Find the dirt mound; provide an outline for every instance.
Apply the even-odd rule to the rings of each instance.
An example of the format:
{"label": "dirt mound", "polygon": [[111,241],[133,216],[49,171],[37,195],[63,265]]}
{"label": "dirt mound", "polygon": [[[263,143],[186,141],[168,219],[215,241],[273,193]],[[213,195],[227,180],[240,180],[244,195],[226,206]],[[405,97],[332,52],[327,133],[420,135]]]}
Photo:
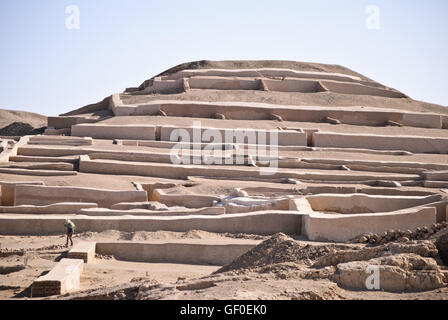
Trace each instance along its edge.
{"label": "dirt mound", "polygon": [[35,128],[44,127],[47,123],[47,117],[39,114],[24,111],[20,111],[0,109],[0,128],[6,126],[15,122],[22,122],[27,123]]}
{"label": "dirt mound", "polygon": [[220,273],[240,269],[248,269],[261,267],[274,264],[289,262],[301,262],[304,264],[311,264],[311,260],[314,260],[329,253],[335,249],[335,245],[329,245],[321,246],[302,244],[282,233],[278,233],[238,258],[231,263],[219,269],[216,273]]}
{"label": "dirt mound", "polygon": [[430,257],[434,258],[437,257],[437,251],[435,245],[430,241],[413,241],[415,242],[401,243],[390,243],[386,245],[371,247],[365,247],[360,249],[338,250],[333,250],[328,254],[318,259],[314,265],[316,267],[336,266],[337,264],[355,261],[364,261],[389,255],[404,254],[402,253],[415,254],[424,257]]}
{"label": "dirt mound", "polygon": [[448,233],[443,235],[442,235],[437,239],[436,244],[437,249],[439,253],[439,255],[442,260],[444,264],[448,266]]}
{"label": "dirt mound", "polygon": [[390,242],[400,241],[401,242],[407,242],[411,240],[423,240],[430,239],[436,236],[441,232],[446,232],[448,229],[448,222],[443,222],[441,223],[436,223],[429,227],[420,227],[413,231],[409,230],[404,231],[400,230],[390,230],[381,234],[367,233],[360,235],[349,241],[351,243],[368,243],[373,245],[384,244]]}
{"label": "dirt mound", "polygon": [[15,122],[9,125],[8,125],[0,130],[0,136],[17,136],[34,135],[41,134],[45,131],[45,127],[35,129],[34,127],[27,123],[19,122]]}
{"label": "dirt mound", "polygon": [[443,273],[438,267],[436,261],[432,258],[427,258],[412,254],[407,253],[390,256],[386,256],[373,259],[366,261],[355,261],[338,264],[336,272],[332,278],[339,286],[354,289],[362,290],[367,288],[366,281],[370,272],[365,271],[374,266],[378,269],[380,289],[390,292],[403,292],[407,291],[412,292],[425,291],[437,289],[446,286],[445,277]]}

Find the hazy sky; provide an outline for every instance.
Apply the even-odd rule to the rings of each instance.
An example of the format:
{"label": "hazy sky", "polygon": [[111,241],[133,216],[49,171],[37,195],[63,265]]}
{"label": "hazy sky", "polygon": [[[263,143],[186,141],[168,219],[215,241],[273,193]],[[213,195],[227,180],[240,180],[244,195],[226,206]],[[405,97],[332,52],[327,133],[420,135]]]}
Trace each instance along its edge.
{"label": "hazy sky", "polygon": [[[448,87],[446,77],[448,70],[448,0],[419,1],[415,0],[305,0],[268,0],[193,0],[189,1],[165,0],[154,1],[146,0],[0,0],[0,108],[31,111],[47,115],[56,115],[98,101],[111,94],[121,92],[127,87],[138,86],[145,80],[179,63],[196,60],[273,59],[327,63],[344,65],[368,77],[406,93],[415,99],[448,106]],[[76,11],[65,12],[69,5],[75,5],[79,10],[79,29],[70,29],[66,26],[76,26]],[[366,11],[370,5],[377,6],[378,11]]]}

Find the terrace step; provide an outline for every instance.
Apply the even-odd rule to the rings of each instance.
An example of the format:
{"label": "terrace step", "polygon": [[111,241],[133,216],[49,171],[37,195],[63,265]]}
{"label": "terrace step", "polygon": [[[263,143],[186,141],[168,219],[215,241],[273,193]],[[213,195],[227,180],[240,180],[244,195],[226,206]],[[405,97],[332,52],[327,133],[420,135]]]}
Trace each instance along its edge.
{"label": "terrace step", "polygon": [[49,170],[43,170],[27,169],[5,168],[0,168],[0,173],[9,174],[13,174],[31,176],[73,176],[77,175],[77,171],[71,171]]}
{"label": "terrace step", "polygon": [[381,135],[355,134],[320,132],[313,133],[313,146],[320,147],[324,147],[361,148],[368,145],[370,149],[381,150],[404,150],[416,153],[425,153],[448,154],[448,138],[427,137],[415,136],[395,136]]}
{"label": "terrace step", "polygon": [[283,121],[324,123],[327,118],[337,119],[340,123],[353,125],[366,126],[384,126],[391,122],[397,122],[404,126],[442,129],[442,117],[438,114],[434,114],[414,112],[401,112],[398,110],[392,110],[376,108],[358,107],[318,107],[281,105],[247,102],[214,102],[192,101],[164,100],[158,100],[141,104],[123,105],[123,104],[115,106],[113,110],[116,116],[133,116],[156,115],[162,110],[168,117],[192,117],[193,114],[195,118],[215,118],[217,114],[223,115],[225,119],[238,120],[271,120],[273,113]]}
{"label": "terrace step", "polygon": [[53,215],[22,215],[6,214],[0,215],[0,235],[45,235],[60,234],[64,232],[64,221],[68,218],[76,224],[76,232],[100,232],[108,230],[114,230],[127,232],[146,231],[162,231],[185,232],[192,230],[200,230],[219,233],[243,233],[263,235],[270,235],[280,232],[288,234],[300,234],[302,217],[299,212],[276,210],[248,213],[211,216],[178,216],[174,217],[118,216],[109,217],[105,216],[99,216],[63,215],[58,217]]}
{"label": "terrace step", "polygon": [[267,170],[271,168],[258,168],[246,167],[236,168],[229,166],[185,165],[169,164],[147,163],[132,162],[105,160],[92,160],[87,156],[81,156],[79,171],[89,173],[147,176],[176,179],[186,179],[190,176],[219,177],[245,177],[277,179],[278,178],[287,178],[311,180],[332,181],[349,181],[353,182],[358,181],[375,180],[398,181],[414,180],[415,181],[421,180],[420,175],[406,174],[368,173],[352,171],[333,171],[325,172],[302,169],[290,170],[280,168],[272,171],[265,171],[264,177],[261,170]]}

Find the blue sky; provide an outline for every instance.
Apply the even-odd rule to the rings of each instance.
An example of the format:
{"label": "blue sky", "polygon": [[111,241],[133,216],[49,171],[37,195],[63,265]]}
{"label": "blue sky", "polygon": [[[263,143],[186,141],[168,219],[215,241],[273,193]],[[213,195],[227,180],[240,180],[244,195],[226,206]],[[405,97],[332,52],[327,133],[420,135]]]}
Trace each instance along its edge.
{"label": "blue sky", "polygon": [[[275,59],[327,63],[344,65],[377,81],[400,90],[415,99],[448,106],[448,87],[446,77],[448,70],[448,18],[448,1],[444,0],[312,0],[276,0],[203,0],[180,1],[174,0],[34,0],[0,0],[0,108],[31,111],[47,115],[57,115],[100,100],[113,93],[121,92],[127,87],[136,86],[145,80],[179,63],[196,60]],[[66,8],[74,4],[80,9],[80,30],[66,29]],[[369,4],[379,7],[380,29],[367,29],[365,20],[371,15],[365,12]]]}

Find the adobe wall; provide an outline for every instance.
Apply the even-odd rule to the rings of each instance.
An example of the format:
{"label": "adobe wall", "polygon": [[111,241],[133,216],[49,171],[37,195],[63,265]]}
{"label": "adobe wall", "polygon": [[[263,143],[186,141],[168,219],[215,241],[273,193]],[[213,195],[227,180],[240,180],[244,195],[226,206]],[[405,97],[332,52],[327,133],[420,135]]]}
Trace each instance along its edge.
{"label": "adobe wall", "polygon": [[81,124],[72,126],[71,132],[72,136],[85,137],[91,137],[97,139],[114,139],[118,138],[123,139],[131,139],[154,140],[156,139],[156,127],[151,125],[113,125],[91,124]]}
{"label": "adobe wall", "polygon": [[106,216],[104,217],[113,216],[144,216],[163,217],[182,216],[205,215],[220,215],[225,214],[225,208],[221,207],[208,207],[204,208],[196,209],[191,210],[173,209],[165,211],[158,211],[143,209],[130,209],[126,210],[112,209],[97,208],[89,209],[82,209],[77,213],[81,215],[92,216]]}
{"label": "adobe wall", "polygon": [[71,133],[71,128],[55,129],[46,128],[43,134],[43,135],[47,136],[51,135],[56,136],[62,136],[67,135],[68,137]]}
{"label": "adobe wall", "polygon": [[[106,160],[88,160],[89,156],[81,156],[79,170],[80,172],[110,174],[148,176],[164,178],[181,179],[185,179],[190,176],[221,177],[243,177],[260,178],[260,173],[263,168],[243,167],[235,167],[188,165],[176,165],[170,164],[117,162]],[[290,178],[321,181],[350,182],[356,181],[359,182],[365,181],[376,180],[397,181],[420,180],[420,175],[398,174],[393,175],[377,173],[360,173],[344,171],[334,171],[330,173],[312,172],[304,172],[279,170],[263,177],[267,179]]]}
{"label": "adobe wall", "polygon": [[168,206],[183,206],[187,208],[195,208],[212,207],[214,204],[214,202],[219,202],[221,198],[214,196],[194,194],[168,194],[161,189],[155,189],[150,200],[159,202],[164,204]]}
{"label": "adobe wall", "polygon": [[24,162],[30,163],[35,162],[56,162],[69,163],[73,164],[77,163],[79,159],[75,156],[65,157],[58,157],[54,158],[50,157],[30,156],[22,156],[18,155],[20,156],[14,156],[10,157],[10,161],[19,163]]}
{"label": "adobe wall", "polygon": [[83,241],[75,244],[70,250],[67,254],[67,258],[72,259],[81,259],[86,263],[93,263],[95,258],[96,244],[95,242],[89,242]]}
{"label": "adobe wall", "polygon": [[170,92],[183,91],[183,84],[184,79],[181,78],[172,80],[164,80],[163,81],[161,77],[157,77],[153,79],[153,81],[152,86],[145,89],[145,91],[166,92]]}
{"label": "adobe wall", "polygon": [[61,116],[57,117],[48,117],[48,127],[50,127],[56,129],[62,129],[69,128],[73,125],[84,123],[93,123],[97,122],[97,119],[91,119],[81,116]]}
{"label": "adobe wall", "polygon": [[381,233],[392,229],[409,230],[414,230],[425,225],[429,227],[437,221],[435,208],[422,208],[420,209],[406,209],[401,211],[389,213],[357,214],[352,215],[334,214],[313,213],[309,215],[305,215],[303,221],[303,232],[310,240],[317,241],[327,241],[346,242],[361,234],[370,232],[375,233]]}
{"label": "adobe wall", "polygon": [[56,145],[79,146],[84,146],[93,144],[91,137],[83,137],[85,136],[80,137],[70,136],[33,136],[29,138],[28,145]]}
{"label": "adobe wall", "polygon": [[394,136],[378,135],[356,134],[328,133],[318,132],[313,135],[313,146],[318,147],[331,147],[354,148],[363,148],[367,145],[370,149],[381,150],[403,150],[418,153],[435,153],[448,154],[448,138],[421,137],[419,136]]}
{"label": "adobe wall", "polygon": [[442,171],[436,171],[428,172],[424,172],[423,175],[427,180],[440,181],[448,181],[448,170],[444,170]]}
{"label": "adobe wall", "polygon": [[0,168],[0,173],[11,174],[30,176],[72,176],[77,175],[78,172],[74,171],[69,171],[47,170],[31,169],[9,168]]}
{"label": "adobe wall", "polygon": [[73,163],[61,162],[36,162],[26,163],[20,162],[22,163],[10,163],[7,167],[1,169],[5,169],[9,168],[20,169],[42,170],[45,170],[66,171],[73,171],[74,169],[74,165]]}
{"label": "adobe wall", "polygon": [[372,167],[392,167],[390,168],[399,167],[410,168],[432,170],[448,170],[448,164],[432,163],[415,162],[403,161],[382,161],[360,160],[353,160],[335,159],[313,158],[302,158],[301,161],[309,163],[319,163],[337,165],[356,165]]}
{"label": "adobe wall", "polygon": [[372,87],[383,88],[387,88],[379,83],[362,79],[356,76],[338,73],[304,71],[300,71],[288,69],[274,68],[257,68],[255,69],[190,69],[182,70],[170,75],[162,76],[162,80],[172,80],[182,78],[188,78],[196,76],[230,77],[264,77],[269,78],[282,77],[323,80],[330,80],[357,83]]}
{"label": "adobe wall", "polygon": [[[160,231],[187,232],[191,230],[200,230],[219,233],[244,233],[264,235],[271,235],[280,232],[288,234],[301,234],[302,215],[296,212],[286,211],[264,211],[266,212],[249,213],[229,215],[209,216],[167,217],[101,217],[71,216],[70,219],[75,223],[77,232],[100,232],[106,230],[114,230],[127,232],[144,231]],[[0,235],[46,235],[65,234],[64,221],[67,216],[58,217],[46,216],[0,215]]]}
{"label": "adobe wall", "polygon": [[442,128],[444,129],[448,129],[448,116],[441,116],[442,120]]}
{"label": "adobe wall", "polygon": [[262,199],[242,197],[238,198],[234,198],[230,200],[225,202],[225,210],[226,214],[244,213],[262,211],[274,210],[297,211],[290,208],[290,198],[282,198],[276,199],[270,198]]}
{"label": "adobe wall", "polygon": [[407,98],[407,96],[400,92],[396,91],[379,88],[367,86],[355,83],[349,83],[333,81],[327,81],[325,80],[321,82],[322,86],[327,89],[331,92],[343,94],[369,95],[376,96],[380,96],[390,98]]}
{"label": "adobe wall", "polygon": [[428,207],[435,208],[436,210],[436,217],[437,223],[442,223],[440,222],[448,221],[448,217],[446,215],[446,207],[448,204],[448,200],[441,200],[443,201],[439,201],[427,204],[422,205],[415,208],[415,209],[419,208],[423,208],[425,207],[430,208]]}
{"label": "adobe wall", "polygon": [[222,266],[231,262],[257,245],[260,241],[240,241],[236,244],[221,244],[203,240],[202,243],[190,243],[184,242],[172,243],[168,242],[164,243],[113,242],[98,242],[96,246],[96,253],[104,255],[113,255],[116,259],[121,260],[137,262],[164,263],[192,264],[197,265],[211,265]]}
{"label": "adobe wall", "polygon": [[31,297],[42,297],[56,295],[62,295],[71,292],[76,291],[80,289],[80,277],[83,271],[84,265],[84,261],[79,259],[62,259],[49,273],[36,279],[31,286]]}
{"label": "adobe wall", "polygon": [[103,159],[125,161],[150,162],[165,163],[171,163],[171,158],[169,153],[155,153],[131,152],[112,153],[106,152],[99,152],[97,153],[89,153],[89,157],[93,160],[98,159]]}
{"label": "adobe wall", "polygon": [[237,77],[222,77],[200,76],[195,76],[188,79],[189,85],[191,89],[204,89],[227,90],[258,90],[260,86],[260,82],[258,79]]}
{"label": "adobe wall", "polygon": [[270,91],[289,92],[314,93],[328,91],[323,87],[322,87],[319,81],[309,80],[296,79],[292,78],[286,78],[282,80],[264,79],[263,80],[268,89]]}
{"label": "adobe wall", "polygon": [[15,200],[16,190],[16,186],[19,185],[25,184],[30,185],[43,185],[45,184],[41,181],[19,182],[7,181],[2,181],[1,183],[0,181],[1,189],[1,205],[4,206],[14,206]]}
{"label": "adobe wall", "polygon": [[320,211],[335,212],[343,214],[389,212],[414,207],[439,201],[442,199],[442,195],[435,195],[423,197],[415,196],[392,196],[372,195],[358,194],[322,194],[314,196],[308,196],[307,199],[314,211]]}
{"label": "adobe wall", "polygon": [[21,137],[19,141],[16,143],[14,145],[11,149],[7,150],[4,150],[4,151],[0,153],[0,163],[10,162],[9,161],[9,157],[12,156],[16,156],[19,149],[21,147],[27,144],[29,140],[30,136],[23,136],[25,137]]}
{"label": "adobe wall", "polygon": [[148,201],[146,191],[120,190],[121,191],[110,190],[105,190],[90,188],[55,186],[43,186],[17,185],[15,192],[15,205],[29,205],[42,206],[64,202],[80,202],[97,203],[100,207],[109,208],[114,204],[122,202],[137,202]]}
{"label": "adobe wall", "polygon": [[448,181],[433,181],[425,180],[423,184],[424,187],[427,188],[448,188]]}
{"label": "adobe wall", "polygon": [[188,77],[201,76],[226,77],[285,77],[299,78],[322,79],[341,81],[362,81],[360,77],[337,73],[318,72],[300,71],[290,69],[272,68],[256,68],[254,69],[188,69],[182,70],[170,75],[161,77],[164,80],[171,80]]}
{"label": "adobe wall", "polygon": [[332,80],[315,80],[309,79],[291,78],[283,76],[283,80],[276,80],[269,78],[265,78],[261,76],[253,77],[217,76],[198,76],[196,75],[189,78],[180,78],[176,80],[164,80],[161,78],[155,78],[151,86],[146,87],[144,91],[155,92],[161,92],[184,91],[186,88],[191,89],[236,90],[265,90],[287,92],[300,92],[307,93],[327,91],[344,94],[368,95],[392,98],[407,98],[407,96],[395,90],[380,87],[369,82],[358,83],[350,82],[344,82]]}
{"label": "adobe wall", "polygon": [[227,119],[242,120],[270,120],[273,113],[281,117],[285,121],[316,122],[323,122],[326,117],[330,117],[338,120],[345,124],[362,125],[370,125],[374,126],[385,125],[387,121],[391,120],[407,126],[442,129],[442,115],[434,114],[411,112],[407,113],[382,109],[352,107],[338,108],[296,106],[274,105],[258,103],[232,102],[213,102],[191,101],[167,101],[160,100],[144,104],[128,105],[118,105],[114,110],[116,116],[130,116],[157,115],[161,109],[167,116],[186,117],[191,117],[192,113],[196,118],[214,118],[216,114],[223,114]]}
{"label": "adobe wall", "polygon": [[[200,130],[195,130],[201,133],[199,139],[203,136],[204,131],[208,130],[212,130],[219,133],[222,138],[222,143],[235,143],[239,141],[225,141],[227,136],[232,137],[241,135],[245,140],[239,143],[248,143],[248,142],[256,144],[259,142],[266,141],[259,144],[271,144],[271,132],[262,130],[238,128],[232,129],[226,129],[205,127],[201,127]],[[278,136],[278,145],[285,146],[307,146],[307,138],[306,133],[292,130],[282,130],[280,131],[275,131]],[[190,142],[193,142],[194,134],[194,127],[161,126],[161,141],[179,141],[175,138],[179,136],[175,134],[172,140],[172,133],[177,130],[184,130],[189,133]],[[250,136],[254,141],[247,140]],[[272,141],[273,145],[276,141]]]}
{"label": "adobe wall", "polygon": [[99,206],[95,203],[56,203],[51,205],[43,206],[24,205],[18,206],[0,206],[0,213],[19,214],[74,214],[78,213],[82,209],[92,208],[96,208]]}

